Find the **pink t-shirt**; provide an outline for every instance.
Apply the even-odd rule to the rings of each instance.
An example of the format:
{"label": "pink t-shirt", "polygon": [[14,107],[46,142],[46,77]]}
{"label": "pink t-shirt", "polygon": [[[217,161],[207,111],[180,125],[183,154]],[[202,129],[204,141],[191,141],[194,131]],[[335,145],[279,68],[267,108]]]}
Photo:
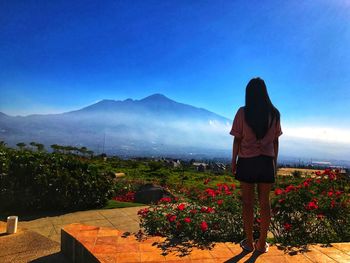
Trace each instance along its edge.
{"label": "pink t-shirt", "polygon": [[275,120],[272,125],[267,132],[264,138],[260,140],[257,139],[255,134],[246,122],[244,115],[244,107],[240,107],[235,116],[230,134],[242,140],[239,151],[238,156],[243,158],[259,156],[260,155],[275,156],[273,144],[273,141],[281,135],[282,133],[280,122]]}

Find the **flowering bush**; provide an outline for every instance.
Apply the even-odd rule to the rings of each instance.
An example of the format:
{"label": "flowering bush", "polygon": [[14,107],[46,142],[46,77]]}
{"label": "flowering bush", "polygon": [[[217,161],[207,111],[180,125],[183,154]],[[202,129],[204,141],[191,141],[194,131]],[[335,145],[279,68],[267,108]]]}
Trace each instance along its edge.
{"label": "flowering bush", "polygon": [[313,177],[307,178],[299,184],[295,185],[290,185],[284,188],[276,188],[274,198],[272,198],[272,214],[271,230],[276,241],[285,244],[297,245],[298,244],[305,244],[314,242],[325,243],[331,242],[350,241],[350,199],[347,179],[342,177],[335,171],[327,169],[322,173],[315,173]]}
{"label": "flowering bush", "polygon": [[225,184],[220,184],[216,189],[208,188],[202,193],[198,195],[196,200],[185,201],[180,199],[162,198],[157,205],[139,211],[141,225],[148,234],[166,236],[172,238],[180,238],[199,241],[219,241],[223,240],[230,241],[238,240],[243,237],[242,223],[240,215],[241,208],[240,201],[234,186],[229,186]]}
{"label": "flowering bush", "polygon": [[[287,245],[298,245],[315,242],[324,243],[342,241],[350,241],[350,199],[348,182],[346,178],[340,177],[338,173],[327,169],[322,173],[316,173],[311,177],[301,180],[297,184],[283,185],[277,185],[271,196],[272,212],[271,231],[274,236],[275,241]],[[184,192],[187,198],[178,199],[162,198],[158,204],[139,211],[140,224],[148,234],[179,238],[198,241],[239,241],[243,236],[243,224],[241,216],[241,207],[240,194],[235,185],[219,184],[214,188],[206,188],[203,192],[193,189]],[[260,219],[256,216],[254,228],[258,230]],[[204,186],[209,182],[205,179]]]}
{"label": "flowering bush", "polygon": [[117,196],[113,198],[114,200],[124,202],[134,202],[135,196],[135,192],[131,191],[129,191],[124,194],[117,195]]}

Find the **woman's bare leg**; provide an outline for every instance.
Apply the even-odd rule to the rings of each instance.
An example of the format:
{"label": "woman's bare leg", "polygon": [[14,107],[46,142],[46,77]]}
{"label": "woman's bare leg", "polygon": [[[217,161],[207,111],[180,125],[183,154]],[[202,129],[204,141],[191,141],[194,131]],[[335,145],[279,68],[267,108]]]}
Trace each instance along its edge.
{"label": "woman's bare leg", "polygon": [[244,229],[247,241],[247,246],[253,249],[253,232],[254,210],[254,188],[255,184],[240,182],[242,194],[242,202],[243,210],[242,208],[243,215],[243,219]]}
{"label": "woman's bare leg", "polygon": [[259,240],[257,246],[258,250],[264,250],[266,240],[271,218],[271,213],[270,200],[269,196],[272,185],[271,183],[259,183],[258,186],[258,195],[260,211],[260,216],[261,220],[260,227],[260,233]]}

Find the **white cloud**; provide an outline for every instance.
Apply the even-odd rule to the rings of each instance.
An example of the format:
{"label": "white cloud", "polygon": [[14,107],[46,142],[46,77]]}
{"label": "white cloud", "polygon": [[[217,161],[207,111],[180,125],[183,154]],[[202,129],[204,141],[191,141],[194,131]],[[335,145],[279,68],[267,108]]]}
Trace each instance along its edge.
{"label": "white cloud", "polygon": [[294,127],[288,126],[283,127],[284,136],[289,137],[307,139],[316,141],[329,142],[341,143],[350,144],[350,129],[333,128],[316,126],[298,126]]}

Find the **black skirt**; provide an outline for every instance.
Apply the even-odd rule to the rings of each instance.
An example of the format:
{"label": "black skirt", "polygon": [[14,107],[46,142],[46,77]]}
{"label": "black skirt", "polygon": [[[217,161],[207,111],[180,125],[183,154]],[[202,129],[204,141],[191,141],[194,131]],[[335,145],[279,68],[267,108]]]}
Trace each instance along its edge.
{"label": "black skirt", "polygon": [[239,157],[237,162],[236,179],[243,182],[250,183],[275,183],[275,168],[274,164],[273,157],[269,156],[261,155],[260,156],[245,158]]}

